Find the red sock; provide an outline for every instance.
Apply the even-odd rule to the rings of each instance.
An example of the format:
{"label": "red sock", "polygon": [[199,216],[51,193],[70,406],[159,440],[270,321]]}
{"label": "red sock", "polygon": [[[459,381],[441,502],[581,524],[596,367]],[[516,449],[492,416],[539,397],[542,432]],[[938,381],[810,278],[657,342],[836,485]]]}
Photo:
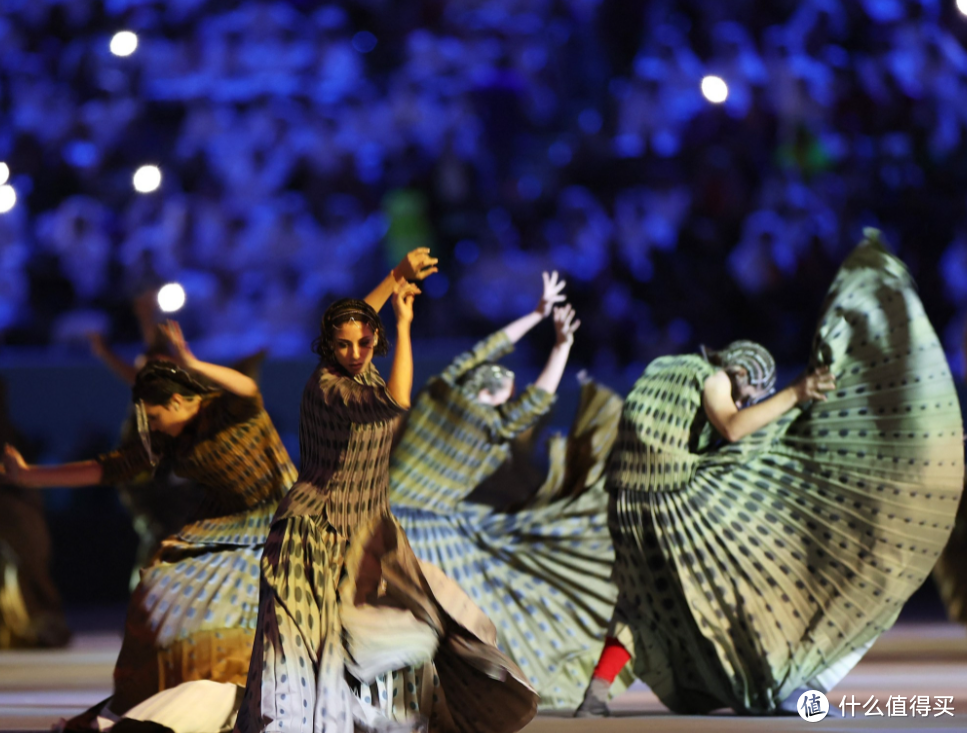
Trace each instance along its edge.
{"label": "red sock", "polygon": [[593,677],[603,679],[611,684],[631,658],[630,652],[614,637],[606,637],[604,647],[598,663],[593,672]]}

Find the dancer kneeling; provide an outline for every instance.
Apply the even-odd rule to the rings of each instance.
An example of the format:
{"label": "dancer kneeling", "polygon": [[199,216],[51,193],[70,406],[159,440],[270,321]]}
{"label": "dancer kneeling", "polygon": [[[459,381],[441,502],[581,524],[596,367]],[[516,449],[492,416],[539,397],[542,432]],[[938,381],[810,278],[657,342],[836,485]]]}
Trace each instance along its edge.
{"label": "dancer kneeling", "polygon": [[866,239],[849,257],[832,285],[816,337],[811,371],[792,386],[765,400],[775,380],[772,359],[762,347],[742,341],[704,359],[698,356],[664,357],[649,364],[626,401],[616,445],[608,467],[609,519],[617,553],[614,576],[620,590],[611,635],[578,715],[605,714],[609,678],[631,658],[635,672],[672,711],[695,714],[727,706],[743,714],[793,713],[800,693],[806,689],[831,690],[896,619],[903,604],[928,576],[949,535],[963,483],[962,424],[956,394],[942,349],[902,264],[882,247],[876,230],[866,230]]}
{"label": "dancer kneeling", "polygon": [[[167,460],[176,474],[200,483],[207,496],[193,517],[177,534],[167,539],[141,575],[130,602],[121,650],[114,673],[114,697],[68,723],[68,728],[89,728],[98,716],[112,720],[156,694],[187,682],[202,680],[240,685],[245,682],[257,615],[258,562],[273,513],[297,473],[263,405],[256,382],[234,370],[197,360],[190,352],[177,324],[171,321],[164,329],[173,347],[173,362],[151,362],[138,372],[132,392],[138,415],[141,440],[91,461],[55,466],[28,466],[12,447],[5,448],[4,463],[9,478],[20,485],[35,487],[73,487],[124,482]],[[201,385],[194,374],[217,386],[215,391]],[[178,729],[167,716],[163,723]],[[131,712],[140,719],[156,718]]]}
{"label": "dancer kneeling", "polygon": [[390,378],[385,384],[370,361],[373,355],[388,353],[386,334],[375,310],[364,301],[347,299],[336,302],[325,313],[315,349],[321,362],[304,389],[301,412],[300,443],[302,464],[298,481],[278,509],[262,560],[259,620],[248,683],[235,728],[240,733],[262,730],[332,732],[429,729],[435,731],[517,731],[535,714],[537,698],[520,671],[496,649],[494,627],[454,583],[432,566],[419,563],[389,509],[388,461],[396,418],[408,408],[413,377],[410,332],[415,286],[399,283],[392,301],[397,318],[397,344]]}

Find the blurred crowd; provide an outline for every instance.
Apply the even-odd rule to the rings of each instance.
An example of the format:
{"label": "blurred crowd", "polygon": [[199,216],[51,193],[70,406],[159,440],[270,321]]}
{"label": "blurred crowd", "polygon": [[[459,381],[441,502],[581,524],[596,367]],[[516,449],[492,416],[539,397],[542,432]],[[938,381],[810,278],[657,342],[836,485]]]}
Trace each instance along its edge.
{"label": "blurred crowd", "polygon": [[[441,259],[441,274],[427,281],[418,316],[422,336],[480,336],[534,306],[543,269],[560,270],[583,322],[575,357],[590,369],[635,369],[654,355],[745,337],[766,342],[781,361],[805,361],[818,307],[836,267],[867,226],[880,226],[918,279],[927,308],[954,357],[967,311],[967,50],[967,21],[952,0],[355,0],[324,6],[299,0],[0,0],[0,160],[7,162],[19,203],[0,218],[0,344],[68,345],[97,330],[116,342],[137,340],[131,298],[164,282],[179,281],[189,297],[180,318],[197,349],[242,353],[265,347],[275,356],[307,355],[324,304],[341,295],[365,293],[409,248],[429,245]],[[163,171],[160,190],[141,195],[132,188],[132,173],[147,162]],[[138,33],[139,48],[129,57],[112,56],[109,39],[121,28]],[[726,80],[730,96],[719,106],[703,98],[700,81],[710,73]]]}

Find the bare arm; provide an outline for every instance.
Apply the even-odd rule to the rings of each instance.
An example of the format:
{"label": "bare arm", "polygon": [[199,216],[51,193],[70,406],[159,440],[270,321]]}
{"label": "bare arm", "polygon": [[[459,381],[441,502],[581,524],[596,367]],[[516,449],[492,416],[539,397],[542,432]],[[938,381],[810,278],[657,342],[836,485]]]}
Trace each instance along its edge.
{"label": "bare arm", "polygon": [[116,375],[129,386],[133,385],[138,371],[136,366],[127,362],[109,347],[101,333],[89,333],[88,337],[92,353]]}
{"label": "bare arm", "polygon": [[543,284],[543,291],[542,296],[535,310],[517,319],[501,329],[512,343],[516,343],[544,318],[551,314],[555,304],[565,301],[565,297],[561,292],[566,285],[566,281],[558,280],[558,274],[555,270],[550,275],[546,272],[542,272]]}
{"label": "bare arm", "polygon": [[16,485],[31,488],[66,487],[71,488],[101,484],[103,473],[101,465],[94,460],[51,466],[36,466],[27,464],[17,450],[8,444],[4,449],[3,462],[5,478]]}
{"label": "bare arm", "polygon": [[231,368],[201,361],[197,359],[189,349],[177,322],[170,320],[161,325],[161,330],[170,341],[173,358],[178,365],[190,371],[200,374],[222,389],[242,397],[255,397],[259,392],[257,383],[251,378]]}
{"label": "bare arm", "polygon": [[410,408],[413,377],[413,363],[410,330],[413,317],[413,300],[418,292],[417,286],[404,282],[398,285],[393,295],[393,306],[397,320],[397,337],[391,374],[387,383],[387,390],[392,397],[401,407]]}
{"label": "bare arm", "polygon": [[573,342],[573,334],[580,325],[580,320],[574,320],[575,312],[569,304],[559,308],[554,308],[554,322],[557,338],[555,345],[552,349],[545,367],[534,384],[549,394],[554,394],[562,378]]}
{"label": "bare arm", "polygon": [[[364,299],[375,310],[379,312],[401,282],[416,280],[423,280],[430,275],[438,271],[436,265],[439,259],[431,257],[429,248],[418,248],[408,253],[403,259]],[[419,288],[414,292],[419,293]]]}
{"label": "bare arm", "polygon": [[709,420],[718,432],[729,442],[736,442],[770,424],[798,404],[811,400],[826,401],[825,392],[835,389],[835,380],[827,367],[822,367],[815,372],[805,375],[788,387],[762,402],[741,410],[737,408],[732,395],[732,383],[725,371],[716,372],[706,380],[703,392],[704,409]]}

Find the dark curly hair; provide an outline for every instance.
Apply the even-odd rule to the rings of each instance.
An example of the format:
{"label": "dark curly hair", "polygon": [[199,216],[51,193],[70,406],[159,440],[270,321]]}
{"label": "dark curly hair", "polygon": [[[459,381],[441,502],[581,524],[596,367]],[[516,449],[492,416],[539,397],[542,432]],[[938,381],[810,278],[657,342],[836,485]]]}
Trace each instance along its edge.
{"label": "dark curly hair", "polygon": [[377,312],[366,301],[349,298],[344,298],[333,303],[329,306],[322,317],[319,336],[312,342],[312,350],[319,356],[321,361],[331,364],[337,364],[333,347],[334,331],[344,323],[354,320],[368,325],[377,337],[374,353],[375,356],[383,356],[389,353],[390,344],[385,329]]}
{"label": "dark curly hair", "polygon": [[175,394],[191,397],[201,395],[211,390],[195,379],[185,370],[168,361],[154,360],[147,363],[137,374],[132,391],[132,402],[142,402],[149,405],[162,406],[167,405]]}

